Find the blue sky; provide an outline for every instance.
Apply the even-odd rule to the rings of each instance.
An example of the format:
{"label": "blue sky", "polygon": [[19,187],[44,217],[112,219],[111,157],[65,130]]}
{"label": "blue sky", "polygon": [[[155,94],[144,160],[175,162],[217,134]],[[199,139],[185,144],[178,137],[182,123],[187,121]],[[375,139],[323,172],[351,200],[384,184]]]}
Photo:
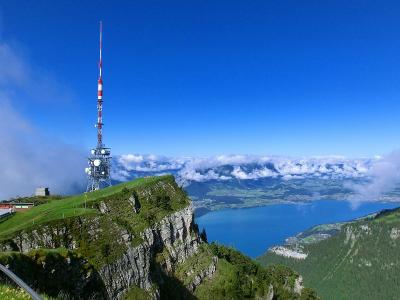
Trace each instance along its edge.
{"label": "blue sky", "polygon": [[22,116],[46,135],[80,147],[88,148],[96,144],[95,118],[96,110],[98,43],[98,21],[102,18],[104,25],[104,141],[117,153],[151,153],[176,156],[183,155],[206,155],[238,153],[288,155],[294,156],[335,154],[356,157],[387,153],[400,146],[400,4],[396,1],[121,1],[27,1],[0,1],[0,42],[7,45],[29,71],[32,83],[23,89],[15,85],[9,87],[3,81],[3,88],[13,93],[13,105]]}

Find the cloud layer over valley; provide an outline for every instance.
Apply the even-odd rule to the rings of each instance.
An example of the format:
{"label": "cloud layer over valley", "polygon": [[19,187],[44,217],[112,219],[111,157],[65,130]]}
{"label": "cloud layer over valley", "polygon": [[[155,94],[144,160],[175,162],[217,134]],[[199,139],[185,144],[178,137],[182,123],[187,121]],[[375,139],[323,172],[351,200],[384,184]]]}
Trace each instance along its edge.
{"label": "cloud layer over valley", "polygon": [[[113,179],[119,181],[125,181],[137,177],[152,175],[174,174],[180,184],[190,187],[192,183],[225,182],[227,186],[232,184],[228,182],[236,181],[244,183],[254,181],[265,180],[269,178],[279,180],[283,182],[289,182],[293,180],[302,181],[301,187],[304,193],[313,194],[318,198],[322,189],[333,195],[337,195],[342,200],[349,200],[356,205],[363,201],[392,200],[400,200],[400,193],[392,193],[389,198],[387,194],[395,191],[400,182],[400,151],[383,157],[359,159],[350,159],[338,156],[303,158],[296,158],[273,156],[226,155],[202,158],[185,157],[179,158],[169,158],[164,156],[127,154],[115,157]],[[314,189],[316,183],[319,189]],[[271,188],[265,185],[265,189]]]}
{"label": "cloud layer over valley", "polygon": [[128,154],[117,157],[115,161],[114,179],[122,181],[129,179],[133,174],[140,173],[159,174],[170,173],[175,174],[181,182],[186,184],[192,181],[202,182],[209,180],[228,180],[232,179],[245,180],[256,179],[270,177],[281,177],[286,180],[310,177],[318,177],[327,179],[332,178],[348,178],[363,177],[367,175],[371,168],[378,160],[376,159],[348,159],[341,157],[331,157],[299,158],[301,159],[273,156],[226,155],[203,158],[192,158],[188,157],[180,158],[170,158],[161,156],[149,155],[138,155]]}

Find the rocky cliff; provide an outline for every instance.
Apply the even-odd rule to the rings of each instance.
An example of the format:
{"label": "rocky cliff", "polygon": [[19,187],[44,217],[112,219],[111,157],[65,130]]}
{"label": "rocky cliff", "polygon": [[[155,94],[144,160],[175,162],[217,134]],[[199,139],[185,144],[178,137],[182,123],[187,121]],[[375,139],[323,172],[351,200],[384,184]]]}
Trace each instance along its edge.
{"label": "rocky cliff", "polygon": [[[104,285],[108,297],[112,299],[118,299],[124,296],[130,287],[134,285],[146,290],[155,298],[159,298],[160,293],[154,278],[158,277],[153,273],[157,253],[163,253],[163,260],[156,272],[172,273],[175,269],[177,264],[181,263],[196,252],[201,242],[196,225],[194,224],[192,207],[184,193],[171,178],[167,177],[145,188],[140,187],[133,190],[125,189],[111,197],[107,197],[92,201],[91,206],[99,212],[94,214],[52,221],[34,226],[34,221],[31,227],[17,232],[10,238],[2,241],[0,247],[2,251],[16,251],[28,254],[37,249],[64,249],[79,253],[87,259],[89,263],[95,267]],[[180,205],[179,210],[174,210],[171,198]],[[134,219],[140,217],[144,219],[134,223],[126,218]],[[160,213],[165,216],[155,219]],[[138,227],[147,227],[142,230]],[[165,207],[152,207],[156,205]],[[122,215],[121,208],[125,211]]]}
{"label": "rocky cliff", "polygon": [[135,285],[152,293],[154,298],[159,298],[159,289],[153,288],[155,283],[152,279],[152,266],[155,262],[157,253],[163,253],[162,271],[170,273],[173,272],[178,264],[183,262],[192,255],[195,254],[201,242],[199,238],[198,233],[194,228],[192,207],[190,206],[166,217],[150,228],[145,229],[141,236],[143,242],[137,246],[129,246],[125,252],[116,260],[102,267],[99,272],[105,284],[109,296],[113,299],[117,299],[124,295],[131,286]]}
{"label": "rocky cliff", "polygon": [[269,270],[264,270],[239,253],[220,246],[209,245],[200,238],[197,226],[194,221],[191,203],[186,194],[175,182],[171,175],[153,178],[145,178],[92,193],[59,200],[54,200],[36,207],[29,211],[20,213],[0,224],[0,262],[12,269],[30,285],[37,290],[52,297],[69,297],[73,299],[183,299],[208,298],[210,290],[215,295],[224,295],[229,298],[283,298],[287,296],[298,298],[303,292],[297,275],[289,270],[276,268]]}

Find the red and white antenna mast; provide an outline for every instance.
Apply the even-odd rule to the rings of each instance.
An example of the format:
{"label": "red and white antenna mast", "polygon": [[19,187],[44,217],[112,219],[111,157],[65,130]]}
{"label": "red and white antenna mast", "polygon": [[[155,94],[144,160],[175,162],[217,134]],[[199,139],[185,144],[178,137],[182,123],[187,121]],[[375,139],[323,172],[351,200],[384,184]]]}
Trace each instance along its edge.
{"label": "red and white antenna mast", "polygon": [[87,190],[88,192],[97,190],[103,187],[110,186],[111,184],[111,148],[106,148],[103,142],[102,132],[103,122],[102,118],[103,104],[103,92],[102,69],[102,22],[100,22],[99,65],[98,91],[97,106],[97,121],[96,125],[97,129],[97,147],[91,150],[91,155],[88,159],[88,166],[85,170],[88,178],[88,183]]}
{"label": "red and white antenna mast", "polygon": [[99,47],[99,69],[98,90],[98,105],[97,103],[98,114],[96,128],[97,126],[98,147],[102,147],[103,146],[102,137],[102,128],[103,124],[102,119],[102,108],[103,102],[102,98],[103,94],[103,90],[102,71],[102,21],[100,21],[100,37],[99,42],[100,40]]}

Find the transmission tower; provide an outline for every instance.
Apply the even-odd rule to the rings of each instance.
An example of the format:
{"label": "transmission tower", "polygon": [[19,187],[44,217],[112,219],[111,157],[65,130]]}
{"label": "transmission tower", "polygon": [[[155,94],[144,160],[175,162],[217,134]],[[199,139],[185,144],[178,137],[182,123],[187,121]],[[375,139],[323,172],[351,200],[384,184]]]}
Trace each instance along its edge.
{"label": "transmission tower", "polygon": [[111,179],[110,175],[111,167],[111,149],[106,147],[103,143],[102,129],[104,124],[102,119],[103,105],[103,91],[102,68],[102,22],[100,22],[100,40],[99,73],[98,86],[97,109],[97,122],[95,126],[97,129],[97,144],[96,148],[92,149],[90,157],[88,159],[88,166],[85,170],[88,178],[88,182],[87,189],[88,192],[97,190],[103,187],[111,186]]}

